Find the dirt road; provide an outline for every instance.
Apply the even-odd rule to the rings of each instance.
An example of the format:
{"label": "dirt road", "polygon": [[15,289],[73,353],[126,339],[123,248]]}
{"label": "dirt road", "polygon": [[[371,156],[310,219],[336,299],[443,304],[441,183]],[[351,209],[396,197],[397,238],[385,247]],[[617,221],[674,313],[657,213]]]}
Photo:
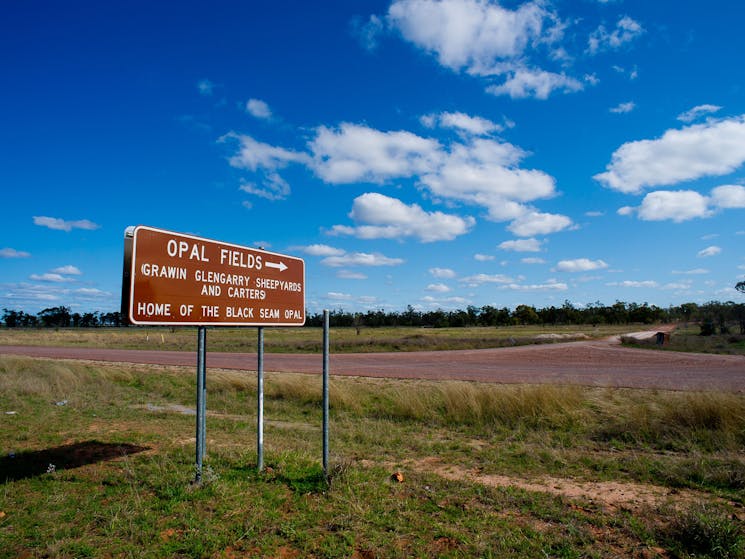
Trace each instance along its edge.
{"label": "dirt road", "polygon": [[[614,339],[606,340],[562,343],[479,350],[350,354],[335,354],[330,357],[331,375],[418,379],[448,379],[503,383],[551,383],[596,386],[650,388],[685,390],[717,390],[745,392],[745,357],[658,351],[624,348]],[[0,353],[59,359],[76,359],[100,361],[196,366],[196,354],[190,352],[18,346],[0,346]],[[322,356],[307,354],[265,354],[265,371],[321,373]],[[210,352],[208,347],[206,367],[245,370],[256,371],[257,354]]]}

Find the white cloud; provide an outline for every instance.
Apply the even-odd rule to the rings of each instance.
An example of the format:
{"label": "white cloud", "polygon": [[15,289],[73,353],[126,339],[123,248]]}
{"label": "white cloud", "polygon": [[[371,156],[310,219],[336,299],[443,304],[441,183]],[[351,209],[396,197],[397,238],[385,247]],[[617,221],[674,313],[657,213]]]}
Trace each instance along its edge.
{"label": "white cloud", "polygon": [[478,274],[462,278],[460,281],[470,286],[475,287],[487,283],[508,284],[514,282],[514,278],[500,274],[489,275],[489,274],[480,273]]}
{"label": "white cloud", "polygon": [[676,275],[704,275],[710,273],[709,269],[707,269],[699,268],[685,271],[673,271],[672,273]]}
{"label": "white cloud", "polygon": [[720,208],[727,209],[734,209],[745,208],[745,187],[738,185],[723,185],[714,188],[711,192],[711,196],[712,204]]}
{"label": "white cloud", "polygon": [[529,238],[527,239],[522,239],[505,241],[499,244],[498,248],[504,250],[520,252],[539,252],[541,249],[542,241],[534,238]]}
{"label": "white cloud", "polygon": [[717,176],[731,173],[745,163],[745,115],[733,117],[666,131],[660,139],[635,141],[624,144],[613,153],[611,162],[606,168],[606,172],[595,175],[595,179],[610,188],[627,193],[637,193],[646,187],[674,184],[707,176]]}
{"label": "white cloud", "polygon": [[451,288],[446,285],[442,283],[437,283],[435,284],[430,284],[425,288],[427,292],[428,291],[440,293],[446,293],[451,291]]}
{"label": "white cloud", "polygon": [[441,156],[439,143],[435,140],[423,138],[407,131],[384,132],[364,126],[347,123],[342,123],[337,130],[322,126],[317,129],[316,136],[309,145],[313,155],[312,167],[318,176],[328,183],[337,184],[360,182],[382,183],[392,178],[408,177],[432,170],[436,162]]}
{"label": "white cloud", "polygon": [[545,264],[546,262],[545,260],[541,258],[529,257],[527,258],[523,258],[521,259],[521,263],[525,264],[534,265],[541,264]]}
{"label": "white cloud", "polygon": [[508,95],[513,99],[520,99],[530,97],[545,100],[555,91],[570,93],[583,90],[583,84],[578,80],[569,76],[538,69],[523,68],[514,69],[508,73],[505,82],[500,85],[494,85],[487,87],[486,91],[496,96]]}
{"label": "white cloud", "polygon": [[692,122],[701,116],[707,114],[711,114],[719,111],[723,107],[709,104],[703,104],[695,107],[678,115],[677,120],[688,123]]}
{"label": "white cloud", "polygon": [[595,54],[603,50],[615,50],[632,41],[641,35],[645,31],[640,24],[628,16],[624,16],[617,23],[615,29],[609,32],[603,25],[599,26],[591,35],[588,42],[588,53]]}
{"label": "white cloud", "polygon": [[342,293],[338,292],[327,292],[326,298],[333,300],[338,300],[347,301],[352,299],[353,298],[351,294]]}
{"label": "white cloud", "polygon": [[516,166],[527,155],[523,150],[507,142],[499,142],[489,139],[474,139],[468,143],[451,145],[450,153],[441,158],[440,165],[421,177],[421,182],[436,196],[479,205],[488,208],[490,218],[498,221],[517,217],[526,211],[524,203],[543,198],[549,198],[555,194],[555,180],[543,171],[521,169]]}
{"label": "white cloud", "polygon": [[608,264],[602,260],[596,260],[594,261],[587,258],[578,258],[580,259],[565,260],[559,261],[556,266],[556,270],[564,272],[584,272],[593,270],[604,269],[608,267]]}
{"label": "white cloud", "polygon": [[290,163],[309,163],[310,159],[307,154],[260,142],[249,136],[231,132],[221,137],[219,141],[237,140],[239,144],[239,151],[228,159],[231,166],[255,171],[259,169],[274,170],[284,167]]}
{"label": "white cloud", "polygon": [[430,267],[429,272],[433,277],[443,279],[450,279],[456,277],[457,273],[453,270],[448,268],[440,268],[436,267],[431,269]]}
{"label": "white cloud", "polygon": [[27,252],[23,251],[19,251],[15,249],[11,248],[4,248],[0,250],[0,258],[27,258],[31,256],[31,254]]}
{"label": "white cloud", "polygon": [[56,274],[71,275],[82,275],[82,273],[76,266],[70,265],[54,268],[51,272]]}
{"label": "white cloud", "polygon": [[[289,186],[276,174],[276,170],[291,163],[299,163],[306,166],[327,183],[342,184],[363,182],[382,183],[395,179],[414,178],[433,195],[435,201],[455,201],[487,208],[489,219],[499,221],[522,218],[515,227],[543,220],[543,226],[525,236],[560,230],[572,223],[565,217],[538,213],[525,203],[555,196],[555,179],[540,170],[522,169],[518,166],[528,154],[517,146],[489,138],[471,137],[466,141],[443,146],[436,140],[422,137],[407,131],[384,132],[361,125],[342,123],[338,128],[318,127],[308,146],[311,153],[299,152],[260,142],[248,136],[231,133],[224,136],[220,141],[237,140],[240,149],[229,159],[231,166],[268,174],[261,186],[247,181],[242,190],[271,199],[278,199],[289,195]],[[351,234],[368,238],[391,237],[400,235],[399,229],[373,222],[356,228],[337,226],[333,232],[337,234]],[[438,220],[445,225],[442,235],[446,239],[466,231],[473,225],[472,218],[461,218],[436,212],[427,214],[428,221]],[[411,205],[408,210],[423,219],[421,207]],[[382,205],[382,201],[370,202],[361,197],[356,204],[363,206],[370,203]],[[411,231],[414,236],[433,238],[432,234],[423,235]],[[400,201],[387,204],[405,207]]]}
{"label": "white cloud", "polygon": [[489,255],[477,253],[478,254],[474,254],[474,258],[475,260],[481,262],[492,261],[496,258],[492,255]]}
{"label": "white cloud", "polygon": [[697,253],[697,256],[702,258],[714,256],[720,254],[722,251],[721,247],[715,246],[710,246],[702,250]]}
{"label": "white cloud", "polygon": [[474,217],[465,218],[440,212],[426,212],[416,204],[408,205],[397,199],[377,193],[367,193],[355,198],[350,216],[355,222],[366,224],[353,227],[336,225],[331,231],[336,234],[350,234],[364,239],[416,237],[423,242],[429,242],[453,239],[468,232],[475,223]]}
{"label": "white cloud", "polygon": [[626,103],[621,103],[615,107],[609,109],[611,113],[619,114],[623,114],[628,113],[632,111],[636,108],[636,104],[633,102],[624,102]]}
{"label": "white cloud", "polygon": [[615,282],[607,283],[606,285],[612,287],[640,288],[654,288],[658,287],[658,282],[651,280],[638,281],[630,280],[619,282]]}
{"label": "white cloud", "polygon": [[60,230],[68,232],[74,229],[93,230],[99,229],[100,225],[88,220],[65,221],[64,219],[41,216],[34,216],[33,221],[35,225],[47,227],[54,230]]}
{"label": "white cloud", "polygon": [[501,289],[524,292],[534,292],[557,291],[564,291],[568,290],[568,286],[566,283],[553,281],[549,281],[542,284],[522,284],[512,283],[499,287]]}
{"label": "white cloud", "polygon": [[475,136],[485,136],[495,132],[499,132],[503,130],[503,126],[481,117],[475,116],[471,116],[461,112],[445,112],[438,114],[432,114],[421,117],[420,122],[425,126],[429,128],[433,128],[438,125],[443,128],[449,128]]}
{"label": "white cloud", "polygon": [[352,266],[393,266],[403,264],[405,260],[398,258],[390,258],[378,253],[362,253],[360,252],[326,257],[321,262],[322,264],[333,267]]}
{"label": "white cloud", "polygon": [[669,290],[686,290],[692,287],[692,282],[672,282],[666,284],[662,286],[662,289]]}
{"label": "white cloud", "polygon": [[314,245],[309,245],[300,249],[305,253],[314,256],[339,256],[345,254],[346,251],[328,245],[322,244],[312,244]]}
{"label": "white cloud", "polygon": [[710,217],[711,213],[708,207],[708,199],[694,191],[658,191],[647,194],[644,198],[641,205],[638,209],[638,215],[640,219],[647,221],[671,220],[675,222],[680,222],[696,218]]}
{"label": "white cloud", "polygon": [[517,236],[526,237],[530,237],[536,235],[544,235],[557,232],[566,229],[572,225],[572,221],[568,217],[558,214],[543,213],[535,211],[530,211],[514,220],[507,228],[509,230]]}
{"label": "white cloud", "polygon": [[74,290],[73,289],[73,293],[80,296],[85,299],[97,299],[111,296],[111,293],[95,288],[79,288]]}
{"label": "white cloud", "polygon": [[498,4],[482,0],[397,0],[389,7],[388,18],[391,25],[400,32],[405,39],[436,56],[440,64],[454,71],[465,69],[471,74],[482,75],[493,74],[500,61],[521,58],[529,46],[540,40],[548,41],[558,39],[555,35],[557,26],[551,26],[555,17],[544,8],[542,2],[527,2],[514,11],[502,7]]}
{"label": "white cloud", "polygon": [[42,274],[31,274],[30,279],[37,281],[59,283],[72,281],[72,279],[57,273],[46,273]]}
{"label": "white cloud", "polygon": [[250,194],[269,200],[273,201],[286,199],[289,195],[291,191],[289,184],[276,172],[269,172],[264,179],[261,186],[257,186],[255,183],[247,182],[242,183],[239,189],[244,192]]}
{"label": "white cloud", "polygon": [[349,270],[341,270],[337,272],[336,277],[341,279],[364,280],[368,277],[364,274],[358,272],[354,272]]}
{"label": "white cloud", "polygon": [[267,103],[261,100],[252,98],[247,101],[245,108],[248,113],[256,118],[265,120],[272,118],[272,113]]}

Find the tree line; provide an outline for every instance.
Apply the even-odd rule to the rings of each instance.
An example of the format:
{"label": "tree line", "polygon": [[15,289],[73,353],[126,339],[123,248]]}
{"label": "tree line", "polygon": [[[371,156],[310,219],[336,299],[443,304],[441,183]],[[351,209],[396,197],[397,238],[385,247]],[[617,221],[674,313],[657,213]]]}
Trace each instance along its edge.
{"label": "tree line", "polygon": [[[712,301],[704,304],[689,303],[663,308],[655,305],[631,303],[617,301],[610,306],[597,302],[580,308],[565,300],[564,305],[539,308],[528,305],[519,305],[513,309],[488,305],[480,307],[472,306],[457,310],[418,310],[410,305],[403,311],[369,310],[365,312],[354,312],[338,309],[330,311],[330,325],[334,327],[394,327],[398,326],[442,328],[447,327],[537,325],[553,325],[650,324],[662,322],[699,322],[707,333],[729,333],[730,325],[737,324],[741,333],[745,335],[745,304]],[[101,312],[73,313],[69,307],[59,306],[45,309],[34,315],[23,311],[3,309],[2,322],[7,328],[70,328],[115,327],[126,326],[127,322],[120,312]],[[305,326],[318,327],[323,325],[323,313],[308,313]]]}
{"label": "tree line", "polygon": [[[465,309],[447,311],[442,309],[423,311],[416,310],[410,304],[404,312],[373,310],[365,312],[347,312],[342,309],[330,311],[330,326],[345,327],[387,327],[404,326],[441,328],[445,327],[539,325],[555,325],[650,324],[662,322],[694,322],[709,325],[713,332],[729,333],[731,324],[736,323],[739,327],[740,333],[745,334],[745,304],[712,301],[704,304],[688,303],[664,308],[653,305],[617,301],[611,305],[605,305],[599,302],[582,307],[578,307],[566,300],[563,305],[538,308],[528,305],[519,305],[514,309],[496,307],[488,305],[480,307],[469,306]],[[320,326],[323,322],[323,313],[316,313],[307,317],[306,326]]]}

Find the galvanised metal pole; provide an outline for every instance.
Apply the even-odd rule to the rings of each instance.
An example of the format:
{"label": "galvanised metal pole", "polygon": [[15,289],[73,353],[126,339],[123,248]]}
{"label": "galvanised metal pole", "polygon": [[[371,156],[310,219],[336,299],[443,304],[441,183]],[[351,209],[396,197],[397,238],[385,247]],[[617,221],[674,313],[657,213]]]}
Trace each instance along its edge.
{"label": "galvanised metal pole", "polygon": [[329,311],[324,309],[323,314],[324,319],[323,336],[323,469],[325,478],[328,479],[329,432]]}
{"label": "galvanised metal pole", "polygon": [[201,384],[202,388],[202,397],[201,401],[202,407],[201,420],[202,428],[202,458],[206,458],[206,419],[207,397],[206,374],[206,356],[207,352],[206,347],[206,327],[202,326],[202,335],[201,366],[201,370],[202,380]]}
{"label": "galvanised metal pole", "polygon": [[262,473],[264,466],[263,437],[264,390],[264,334],[263,327],[259,327],[258,332],[257,357],[258,355],[257,374],[257,470]]}
{"label": "galvanised metal pole", "polygon": [[205,438],[206,424],[204,417],[206,410],[205,399],[206,393],[205,382],[206,376],[205,372],[206,340],[206,327],[199,325],[198,330],[197,365],[197,390],[196,413],[196,462],[195,483],[201,483],[202,473],[203,459],[205,455]]}

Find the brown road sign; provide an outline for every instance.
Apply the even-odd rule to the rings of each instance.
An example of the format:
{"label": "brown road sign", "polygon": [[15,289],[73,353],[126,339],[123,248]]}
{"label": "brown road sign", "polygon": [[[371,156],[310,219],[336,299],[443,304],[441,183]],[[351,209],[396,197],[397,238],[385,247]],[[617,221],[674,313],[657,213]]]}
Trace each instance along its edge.
{"label": "brown road sign", "polygon": [[167,325],[293,326],[302,326],[305,321],[305,263],[299,258],[163,230],[145,226],[128,228],[125,234],[125,253],[122,304],[122,312],[134,324]]}

